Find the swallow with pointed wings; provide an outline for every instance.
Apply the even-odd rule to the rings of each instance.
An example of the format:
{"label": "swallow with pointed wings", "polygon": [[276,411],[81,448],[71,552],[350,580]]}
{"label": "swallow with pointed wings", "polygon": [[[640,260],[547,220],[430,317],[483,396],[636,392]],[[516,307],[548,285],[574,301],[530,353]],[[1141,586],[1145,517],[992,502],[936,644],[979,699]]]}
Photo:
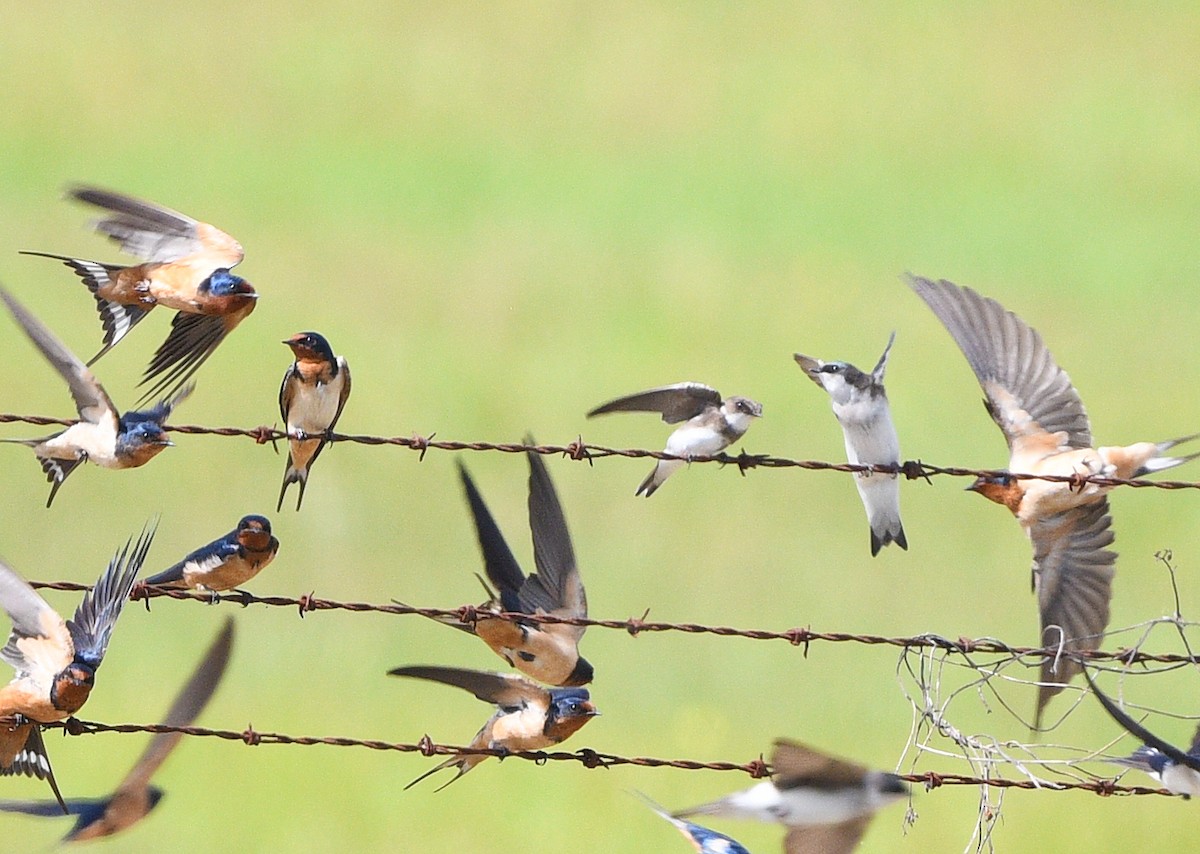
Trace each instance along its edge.
{"label": "swallow with pointed wings", "polygon": [[857,846],[875,812],[890,803],[910,796],[909,785],[896,775],[876,770],[823,753],[798,742],[781,739],[776,741],[771,760],[774,778],[714,802],[675,813],[676,817],[707,815],[782,823],[789,828],[784,847],[786,854],[845,854]]}
{"label": "swallow with pointed wings", "polygon": [[103,387],[89,369],[52,334],[49,329],[0,287],[0,295],[24,332],[67,383],[81,420],[61,432],[41,439],[21,440],[4,439],[0,441],[21,444],[32,448],[52,487],[47,502],[48,508],[65,479],[85,460],[105,468],[124,469],[142,466],[172,443],[163,427],[170,414],[193,390],[190,385],[150,409],[120,414]]}
{"label": "swallow with pointed wings", "polygon": [[93,226],[143,263],[123,266],[40,252],[23,253],[60,260],[80,277],[95,299],[104,331],[104,345],[89,365],[118,343],[154,306],[161,305],[177,311],[169,335],[153,356],[140,384],[156,381],[142,401],[164,392],[169,396],[180,389],[232,330],[254,310],[258,294],[248,282],[229,271],[245,257],[241,244],[223,231],[163,206],[96,187],[79,186],[68,189],[68,196],[101,209],[107,214]]}
{"label": "swallow with pointed wings", "polygon": [[[1034,550],[1032,582],[1039,599],[1043,644],[1071,651],[1095,650],[1108,623],[1115,554],[1107,548],[1114,540],[1106,495],[1112,487],[1089,482],[1081,484],[1021,478],[1012,475],[1098,476],[1126,479],[1174,467],[1196,456],[1165,456],[1165,451],[1192,437],[1155,443],[1143,442],[1127,446],[1093,448],[1090,423],[1081,398],[1036,331],[994,300],[952,283],[910,276],[907,283],[930,306],[960,347],[985,393],[985,407],[1004,435],[1011,451],[1007,471],[997,477],[980,477],[968,488],[1011,510],[1030,539]],[[1043,663],[1034,727],[1039,728],[1045,705],[1082,667],[1066,656]]]}
{"label": "swallow with pointed wings", "polygon": [[732,396],[724,400],[718,391],[701,383],[686,382],[639,392],[604,403],[587,413],[588,418],[612,412],[657,412],[668,425],[683,422],[669,437],[664,452],[682,459],[660,460],[634,493],[649,497],[688,459],[694,456],[711,456],[719,453],[744,435],[754,419],[762,416],[762,405],[746,397]]}
{"label": "swallow with pointed wings", "polygon": [[188,554],[183,560],[145,580],[145,584],[187,588],[208,592],[214,592],[234,589],[253,578],[274,559],[280,545],[278,539],[272,535],[270,521],[261,515],[248,515],[239,520],[236,528],[220,538]]}
{"label": "swallow with pointed wings", "polygon": [[285,373],[279,395],[280,411],[288,432],[289,455],[277,507],[279,511],[288,486],[293,483],[299,483],[296,510],[300,509],[310,468],[324,448],[340,417],[351,390],[351,376],[346,358],[335,355],[325,338],[316,332],[300,332],[283,341],[294,352],[295,360]]}
{"label": "swallow with pointed wings", "polygon": [[[72,799],[66,803],[67,812],[76,817],[76,823],[62,842],[78,842],[110,836],[126,829],[140,821],[156,807],[165,792],[150,783],[152,777],[182,739],[182,732],[163,732],[155,734],[133,767],[109,797],[94,799]],[[229,618],[163,719],[163,725],[169,727],[186,727],[191,725],[209,701],[224,673],[232,647],[233,622]],[[0,801],[0,811],[41,816],[55,816],[60,814],[58,805],[52,802]]]}
{"label": "swallow with pointed wings", "polygon": [[[466,690],[482,701],[495,704],[497,709],[476,735],[469,746],[474,749],[498,750],[504,753],[539,750],[561,743],[599,713],[590,701],[589,692],[583,688],[545,688],[519,675],[432,666],[411,666],[392,669],[388,675],[426,679]],[[487,758],[488,754],[467,754],[446,760],[409,783],[406,789],[444,768],[457,767],[457,774],[439,789],[449,785]]]}

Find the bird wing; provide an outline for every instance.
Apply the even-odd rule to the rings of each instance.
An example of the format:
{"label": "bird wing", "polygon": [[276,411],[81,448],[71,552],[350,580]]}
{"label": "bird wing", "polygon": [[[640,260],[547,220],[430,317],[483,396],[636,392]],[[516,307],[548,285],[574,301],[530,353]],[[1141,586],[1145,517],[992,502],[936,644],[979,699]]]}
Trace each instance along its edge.
{"label": "bird wing", "polygon": [[717,390],[699,383],[685,382],[640,392],[612,400],[597,407],[587,413],[587,417],[613,412],[639,411],[660,413],[665,423],[674,423],[689,420],[702,412],[708,407],[719,407],[722,403],[721,395]]}
{"label": "bird wing", "polygon": [[853,851],[864,834],[871,819],[869,814],[839,824],[817,825],[790,828],[785,838],[784,847],[785,854],[844,854]]}
{"label": "bird wing", "polygon": [[[1092,650],[1097,648],[1109,618],[1109,606],[1116,553],[1107,548],[1114,540],[1107,499],[1103,499],[1068,510],[1034,523],[1029,530],[1034,552],[1033,564],[1034,584],[1038,596],[1043,644],[1051,648],[1062,642],[1065,651]],[[1039,690],[1037,718],[1048,701],[1083,667],[1065,655],[1057,661],[1048,658],[1042,665],[1041,680],[1044,684]]]}
{"label": "bird wing", "polygon": [[332,419],[327,430],[332,431],[340,418],[351,391],[351,376],[348,364],[344,357],[338,356],[336,362],[340,374],[344,376],[344,382],[339,397],[338,407],[333,419]]}
{"label": "bird wing", "polygon": [[507,544],[499,528],[465,467],[459,462],[459,472],[473,517],[479,545],[484,557],[486,574],[496,587],[500,597],[500,603],[506,612],[524,612],[520,591],[525,582],[525,576]]}
{"label": "bird wing", "polygon": [[16,669],[18,677],[28,675],[48,690],[55,676],[73,660],[74,652],[71,634],[62,618],[32,587],[11,568],[0,560],[0,604],[13,622],[12,629],[6,644],[0,651],[0,657]]}
{"label": "bird wing", "polygon": [[907,282],[940,319],[962,350],[985,393],[989,413],[1005,435],[1011,450],[1021,439],[1039,437],[1043,433],[1066,432],[1069,447],[1086,448],[1092,444],[1089,421],[1084,406],[1067,373],[1058,366],[1038,333],[994,300],[944,280],[938,282],[908,275]]}
{"label": "bird wing", "polygon": [[889,355],[895,340],[896,335],[895,331],[892,331],[885,349],[879,359],[872,372],[872,377],[877,384],[883,382]]}
{"label": "bird wing", "polygon": [[211,256],[214,268],[235,266],[244,258],[244,252],[239,242],[221,230],[166,207],[111,191],[85,186],[69,188],[69,195],[79,201],[99,207],[113,214],[94,223],[95,228],[115,241],[126,253],[150,262],[168,263],[196,254]]}
{"label": "bird wing", "polygon": [[[230,656],[233,639],[233,620],[227,617],[224,626],[212,643],[190,678],[176,698],[163,721],[164,725],[172,727],[189,727],[207,704],[224,674]],[[145,789],[153,775],[182,738],[182,732],[163,732],[154,736],[135,765],[118,786],[118,791],[140,791]]]}
{"label": "bird wing", "polygon": [[[528,508],[535,562],[538,571],[527,578],[520,592],[522,610],[532,613],[538,609],[568,617],[587,617],[586,595],[577,565],[563,510],[541,455],[528,451],[527,456],[530,468]],[[526,444],[534,445],[533,437],[526,436]],[[585,627],[575,627],[581,637]]]}
{"label": "bird wing", "polygon": [[71,620],[67,624],[75,649],[75,657],[97,669],[104,657],[113,628],[127,600],[134,581],[145,559],[155,534],[155,525],[144,528],[136,542],[128,540],[123,548],[115,554],[91,591],[86,594]]}
{"label": "bird wing", "polygon": [[1200,772],[1200,757],[1185,752],[1156,736],[1122,710],[1120,706],[1098,689],[1087,670],[1083,669],[1084,675],[1092,691],[1110,716],[1127,731],[1137,737],[1146,745],[1156,749],[1177,763]]}
{"label": "bird wing", "polygon": [[155,352],[139,383],[139,387],[154,380],[154,384],[140,399],[139,403],[148,400],[169,389],[168,394],[181,387],[198,369],[248,313],[239,311],[228,315],[206,315],[178,312],[172,320],[171,331]]}
{"label": "bird wing", "polygon": [[79,415],[85,421],[96,424],[108,424],[116,434],[118,415],[115,406],[92,372],[53,335],[48,328],[6,291],[0,287],[0,295],[28,337],[68,384]]}
{"label": "bird wing", "polygon": [[771,764],[774,770],[776,786],[781,789],[815,785],[825,788],[840,786],[856,786],[861,784],[869,769],[864,766],[825,754],[801,743],[788,739],[777,739],[775,743],[775,749],[772,755]]}
{"label": "bird wing", "polygon": [[521,708],[532,705],[548,705],[548,691],[519,675],[436,666],[411,666],[396,668],[389,671],[389,675],[420,678],[464,689],[483,701],[496,704],[502,708]]}

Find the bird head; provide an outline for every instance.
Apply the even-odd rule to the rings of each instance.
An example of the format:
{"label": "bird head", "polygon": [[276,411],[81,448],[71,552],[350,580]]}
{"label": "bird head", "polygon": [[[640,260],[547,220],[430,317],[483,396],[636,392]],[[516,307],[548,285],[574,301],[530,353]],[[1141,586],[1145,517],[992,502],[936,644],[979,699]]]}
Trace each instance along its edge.
{"label": "bird head", "polygon": [[282,342],[292,350],[297,360],[308,361],[333,362],[335,358],[331,347],[325,338],[319,333],[309,331],[297,333]]}
{"label": "bird head", "polygon": [[201,289],[216,297],[228,297],[241,296],[253,299],[257,298],[258,294],[252,285],[241,277],[231,273],[228,268],[218,268],[200,285]]}
{"label": "bird head", "polygon": [[260,515],[247,515],[240,520],[236,529],[236,536],[240,545],[256,550],[268,547],[271,537],[271,525],[268,519]]}
{"label": "bird head", "polygon": [[1018,514],[1023,493],[1017,480],[1007,473],[993,476],[985,475],[979,477],[967,487],[967,491],[976,492],[989,500],[1007,507],[1014,515]]}

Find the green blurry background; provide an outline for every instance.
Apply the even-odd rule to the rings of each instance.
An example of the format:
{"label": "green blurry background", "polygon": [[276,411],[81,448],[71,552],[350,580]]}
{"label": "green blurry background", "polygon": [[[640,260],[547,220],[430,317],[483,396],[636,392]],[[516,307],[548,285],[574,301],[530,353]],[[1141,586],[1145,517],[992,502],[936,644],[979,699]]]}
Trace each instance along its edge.
{"label": "green blurry background", "polygon": [[[895,328],[889,388],[906,458],[969,466],[1002,466],[1006,452],[964,359],[932,315],[898,278],[906,270],[974,285],[1039,328],[1087,401],[1100,442],[1161,439],[1197,430],[1200,179],[1200,10],[1194,5],[901,4],[353,4],[6,4],[0,50],[0,279],[84,357],[100,344],[93,303],[70,272],[21,248],[120,260],[85,224],[90,212],[59,200],[65,183],[84,180],[155,200],[227,229],[247,247],[242,272],[263,294],[259,308],[206,365],[177,422],[250,427],[275,421],[278,382],[291,357],[280,339],[317,328],[352,363],[356,387],[340,426],[349,432],[511,442],[521,437],[660,448],[669,430],[651,415],[584,420],[595,403],[648,386],[693,379],[763,401],[766,413],[742,446],[755,453],[843,460],[842,440],[825,398],[792,363],[793,350],[870,367]],[[592,467],[554,458],[550,469],[565,506],[595,617],[634,616],[763,628],[1038,639],[1027,542],[1011,518],[946,478],[902,488],[909,549],[869,558],[866,520],[848,475],[692,467],[647,501],[632,497],[647,462],[605,459]],[[283,545],[278,560],[250,586],[259,593],[446,606],[478,601],[480,559],[450,453],[339,445],[316,465],[303,512],[272,512],[285,459],[246,440],[186,436],[145,470],[116,474],[83,468],[46,511],[47,487],[26,449],[5,446],[0,552],[29,578],[93,581],[114,549],[155,513],[163,517],[148,570],[161,569],[253,512],[267,512]],[[628,794],[634,788],[676,808],[749,784],[738,774],[490,761],[444,792],[402,786],[434,762],[417,756],[330,747],[290,748],[187,739],[158,776],[169,795],[153,818],[99,850],[683,851],[686,843]],[[502,667],[481,644],[421,619],[160,602],[124,614],[85,718],[113,722],[156,722],[226,613],[236,614],[238,637],[230,672],[201,724],[309,735],[466,743],[490,712],[464,692],[384,676],[401,663]],[[910,771],[912,715],[894,648],[786,643],[591,630],[584,639],[601,716],[567,745],[622,754],[748,761],[784,734],[884,767]],[[998,850],[1138,849],[1148,827],[1195,835],[1195,810],[1176,799],[1017,791],[1005,795],[994,839]],[[1123,490],[1112,499],[1120,556],[1112,625],[1127,626],[1171,611],[1170,585],[1153,552],[1174,548],[1186,616],[1197,614],[1194,494]],[[872,825],[864,851],[954,851],[972,847],[979,792],[951,786],[914,796],[915,825],[895,806]],[[126,772],[148,736],[49,738],[60,785],[68,795],[102,794]],[[71,415],[65,387],[6,317],[0,411]],[[462,454],[521,559],[528,562],[524,460],[517,456]],[[167,330],[167,312],[150,318],[96,368],[118,405],[130,405],[141,370]],[[1027,742],[1027,726],[996,702],[963,693],[949,717],[966,732]],[[1118,733],[1090,697],[1047,739],[1098,750]],[[1130,696],[1183,714],[1195,710],[1196,679],[1133,681]],[[49,845],[68,825],[3,816],[0,833],[11,850]],[[721,824],[756,852],[778,850],[781,831],[770,825]],[[914,767],[971,774],[965,761],[920,756]],[[1160,735],[1185,744],[1190,722],[1153,718]],[[5,796],[44,796],[41,782],[4,780]],[[1035,690],[1014,684],[1003,695],[1027,717]],[[1073,690],[1050,706],[1055,721],[1081,696]],[[1159,628],[1150,646],[1171,651],[1179,644]],[[78,595],[48,594],[65,614]]]}

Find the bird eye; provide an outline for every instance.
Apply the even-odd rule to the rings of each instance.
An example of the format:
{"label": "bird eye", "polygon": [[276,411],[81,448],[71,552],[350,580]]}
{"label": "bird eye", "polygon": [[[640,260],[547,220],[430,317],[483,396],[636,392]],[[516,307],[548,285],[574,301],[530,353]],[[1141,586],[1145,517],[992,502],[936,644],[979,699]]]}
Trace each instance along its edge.
{"label": "bird eye", "polygon": [[835,363],[833,364],[828,364],[824,365],[821,369],[822,372],[835,374],[841,372],[841,366]]}

